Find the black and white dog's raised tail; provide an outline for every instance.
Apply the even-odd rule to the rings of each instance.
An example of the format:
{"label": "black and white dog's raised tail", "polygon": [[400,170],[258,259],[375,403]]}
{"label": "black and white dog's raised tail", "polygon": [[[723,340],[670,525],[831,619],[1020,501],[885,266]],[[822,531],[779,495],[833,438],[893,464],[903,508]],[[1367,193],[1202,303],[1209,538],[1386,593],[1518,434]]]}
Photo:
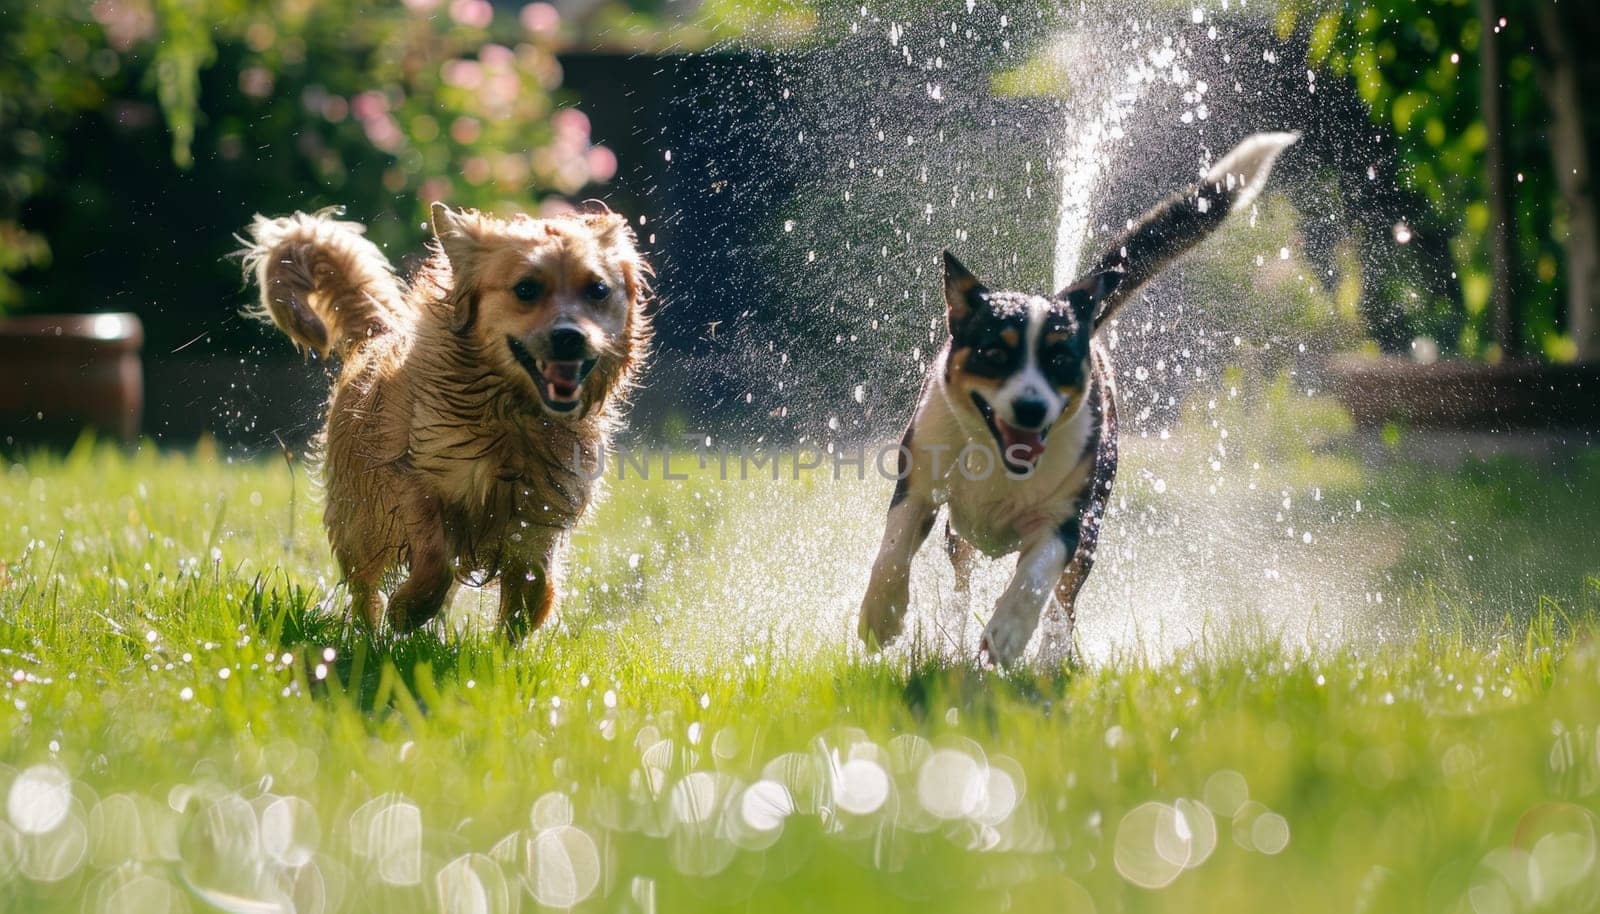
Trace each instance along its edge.
{"label": "black and white dog's raised tail", "polygon": [[1094,321],[1096,330],[1114,315],[1118,308],[1165,267],[1219,227],[1231,213],[1254,203],[1280,153],[1299,138],[1295,133],[1261,133],[1247,138],[1214,165],[1199,183],[1171,195],[1149,210],[1107,248],[1085,275],[1092,276],[1107,270],[1122,270],[1120,285],[1105,299]]}
{"label": "black and white dog's raised tail", "polygon": [[993,664],[1014,662],[1031,639],[1052,591],[1060,607],[1054,632],[1045,639],[1046,659],[1070,657],[1075,601],[1093,563],[1097,536],[1117,466],[1116,413],[1110,355],[1094,334],[1150,279],[1257,197],[1278,155],[1298,138],[1295,134],[1265,133],[1248,138],[1210,169],[1199,183],[1160,202],[1118,236],[1077,281],[1052,296],[991,290],[951,254],[944,253],[944,282],[949,338],[933,365],[915,413],[902,440],[900,478],[890,504],[886,528],[861,609],[858,634],[873,649],[898,636],[908,604],[911,560],[933,528],[940,505],[948,504],[947,547],[955,569],[954,631],[964,630],[968,579],[975,549],[993,557],[1020,552],[1015,573],[985,629],[979,654]]}

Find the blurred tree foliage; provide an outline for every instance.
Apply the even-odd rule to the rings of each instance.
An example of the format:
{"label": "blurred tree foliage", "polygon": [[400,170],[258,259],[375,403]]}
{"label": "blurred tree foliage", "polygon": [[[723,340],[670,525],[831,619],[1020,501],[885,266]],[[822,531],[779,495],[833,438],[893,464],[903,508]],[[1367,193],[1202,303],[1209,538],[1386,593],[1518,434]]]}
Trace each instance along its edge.
{"label": "blurred tree foliage", "polygon": [[[412,242],[413,227],[432,198],[486,209],[556,207],[588,185],[609,180],[617,167],[613,152],[591,143],[587,116],[558,102],[561,68],[554,53],[574,27],[543,1],[512,9],[482,0],[410,0],[376,3],[332,0],[0,0],[0,306],[77,307],[77,303],[28,299],[12,276],[48,265],[56,243],[71,232],[98,230],[95,219],[132,219],[137,215],[116,210],[123,182],[155,179],[174,186],[237,183],[244,203],[269,209],[343,202],[372,227],[380,242]],[[152,139],[165,136],[166,164],[148,161]]]}
{"label": "blurred tree foliage", "polygon": [[583,46],[606,50],[669,53],[699,51],[737,41],[759,46],[785,45],[814,34],[819,19],[814,5],[806,0],[701,0],[697,3],[674,0],[601,0],[597,2],[573,4],[584,9],[572,15],[571,34]]}
{"label": "blurred tree foliage", "polygon": [[[1365,0],[1359,4],[1313,0],[1284,0],[1277,15],[1280,38],[1298,34],[1308,44],[1307,65],[1320,75],[1349,79],[1369,108],[1374,125],[1396,138],[1401,181],[1429,204],[1394,229],[1397,241],[1447,236],[1454,282],[1412,282],[1396,272],[1393,287],[1378,291],[1391,301],[1405,303],[1417,327],[1459,325],[1459,338],[1439,341],[1470,356],[1495,355],[1491,313],[1491,212],[1485,159],[1487,140],[1478,70],[1485,27],[1472,0]],[[1538,77],[1540,54],[1531,6],[1549,0],[1510,0],[1501,4],[1505,23],[1499,35],[1506,129],[1501,138],[1512,181],[1510,222],[1514,259],[1514,292],[1522,317],[1521,337],[1529,347],[1559,361],[1575,355],[1562,307],[1567,227],[1548,147],[1549,112]],[[1463,311],[1464,321],[1449,317]]]}

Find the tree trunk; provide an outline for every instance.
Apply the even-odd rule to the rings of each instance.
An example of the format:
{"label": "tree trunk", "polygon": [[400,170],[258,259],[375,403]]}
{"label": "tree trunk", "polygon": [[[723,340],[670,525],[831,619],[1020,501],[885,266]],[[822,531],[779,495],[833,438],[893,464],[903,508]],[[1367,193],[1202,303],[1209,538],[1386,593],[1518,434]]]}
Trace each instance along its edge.
{"label": "tree trunk", "polygon": [[1486,131],[1486,163],[1489,197],[1492,282],[1491,303],[1496,340],[1505,356],[1515,356],[1520,350],[1519,320],[1513,286],[1512,229],[1503,133],[1503,93],[1501,83],[1498,19],[1494,0],[1477,0],[1482,30],[1480,40],[1480,89],[1483,120]]}
{"label": "tree trunk", "polygon": [[1594,193],[1588,138],[1585,127],[1582,65],[1574,53],[1573,38],[1589,31],[1571,17],[1591,14],[1574,6],[1541,2],[1536,4],[1543,53],[1539,55],[1541,83],[1552,112],[1550,136],[1552,157],[1568,220],[1568,234],[1565,240],[1568,330],[1576,345],[1578,361],[1600,361],[1600,226]]}

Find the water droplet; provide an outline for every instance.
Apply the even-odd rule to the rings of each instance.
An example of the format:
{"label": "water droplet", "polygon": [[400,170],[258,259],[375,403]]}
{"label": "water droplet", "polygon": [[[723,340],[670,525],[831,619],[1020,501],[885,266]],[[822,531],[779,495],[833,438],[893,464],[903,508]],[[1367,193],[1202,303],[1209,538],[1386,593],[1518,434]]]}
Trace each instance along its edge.
{"label": "water droplet", "polygon": [[853,759],[840,766],[836,778],[834,793],[835,802],[842,811],[858,815],[867,815],[875,812],[882,807],[888,797],[890,782],[887,774],[879,764],[869,759]]}
{"label": "water droplet", "polygon": [[55,830],[67,816],[72,798],[71,789],[72,780],[65,771],[53,765],[36,765],[22,771],[13,782],[7,796],[7,812],[12,824],[24,834],[41,834]]}
{"label": "water droplet", "polygon": [[601,866],[598,849],[593,839],[584,831],[571,825],[543,831],[531,841],[528,857],[528,887],[535,900],[542,905],[555,908],[570,908],[590,897],[599,885]]}
{"label": "water droplet", "polygon": [[983,801],[986,779],[978,762],[963,752],[951,749],[939,749],[930,754],[919,770],[917,780],[917,797],[923,808],[936,817],[943,819],[965,818],[973,813]]}

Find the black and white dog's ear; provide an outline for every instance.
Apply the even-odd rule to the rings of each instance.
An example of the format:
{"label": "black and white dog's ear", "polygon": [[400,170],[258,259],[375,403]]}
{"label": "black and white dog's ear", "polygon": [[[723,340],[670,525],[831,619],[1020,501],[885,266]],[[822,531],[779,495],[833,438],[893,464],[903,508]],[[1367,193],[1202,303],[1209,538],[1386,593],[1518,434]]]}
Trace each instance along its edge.
{"label": "black and white dog's ear", "polygon": [[952,329],[964,322],[974,313],[987,307],[986,294],[988,289],[947,249],[942,251],[944,292],[947,306],[947,323]]}
{"label": "black and white dog's ear", "polygon": [[1100,270],[1089,274],[1057,293],[1056,298],[1068,303],[1080,325],[1092,328],[1095,315],[1101,303],[1117,289],[1123,279],[1124,269],[1119,265],[1108,269]]}

